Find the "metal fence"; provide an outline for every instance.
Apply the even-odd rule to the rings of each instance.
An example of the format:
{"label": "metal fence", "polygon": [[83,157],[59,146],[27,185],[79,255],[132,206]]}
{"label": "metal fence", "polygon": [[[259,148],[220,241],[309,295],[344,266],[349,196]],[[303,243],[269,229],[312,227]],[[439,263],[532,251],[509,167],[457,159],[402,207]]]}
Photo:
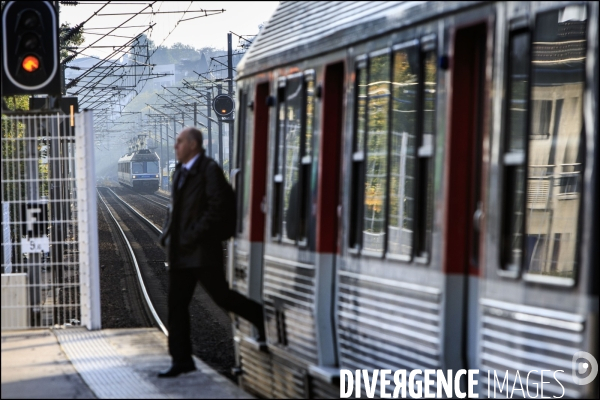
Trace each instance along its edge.
{"label": "metal fence", "polygon": [[100,308],[97,224],[93,148],[93,123],[91,111],[72,116],[59,114],[42,114],[38,113],[2,115],[1,161],[2,229],[2,246],[1,317],[2,329],[23,329],[67,325],[83,325],[91,329],[100,329]]}

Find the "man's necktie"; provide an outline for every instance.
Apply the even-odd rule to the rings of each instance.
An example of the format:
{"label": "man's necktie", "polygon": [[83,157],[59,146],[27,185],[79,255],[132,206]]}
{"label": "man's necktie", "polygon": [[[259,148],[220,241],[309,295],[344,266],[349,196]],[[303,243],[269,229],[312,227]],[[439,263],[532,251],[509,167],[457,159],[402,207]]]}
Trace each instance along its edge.
{"label": "man's necktie", "polygon": [[189,171],[187,168],[181,168],[181,170],[179,172],[177,187],[178,190],[180,190],[184,183]]}

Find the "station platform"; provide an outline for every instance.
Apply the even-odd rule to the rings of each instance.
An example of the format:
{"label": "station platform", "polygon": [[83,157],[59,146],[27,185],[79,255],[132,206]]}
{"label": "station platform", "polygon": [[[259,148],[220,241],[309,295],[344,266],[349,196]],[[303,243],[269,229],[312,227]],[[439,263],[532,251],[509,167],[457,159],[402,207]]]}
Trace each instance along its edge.
{"label": "station platform", "polygon": [[157,378],[158,372],[169,368],[170,364],[166,336],[156,328],[114,329],[90,331],[82,327],[68,327],[64,329],[1,331],[1,399],[16,398],[71,398],[75,399],[96,398],[253,398],[228,379],[219,374],[199,359],[194,357],[197,370],[174,378]]}

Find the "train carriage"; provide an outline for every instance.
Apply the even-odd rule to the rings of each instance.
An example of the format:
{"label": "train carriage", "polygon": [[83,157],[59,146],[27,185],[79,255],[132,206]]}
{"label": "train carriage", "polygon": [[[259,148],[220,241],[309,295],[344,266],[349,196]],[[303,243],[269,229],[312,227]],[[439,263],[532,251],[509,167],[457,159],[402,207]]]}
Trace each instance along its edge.
{"label": "train carriage", "polygon": [[267,342],[257,344],[250,324],[236,316],[234,325],[240,381],[244,388],[264,397],[339,397],[339,370],[479,369],[478,391],[482,397],[495,388],[494,377],[536,393],[545,371],[555,372],[556,381],[543,387],[547,396],[584,397],[597,394],[598,384],[571,373],[579,351],[598,355],[598,187],[598,2],[282,2],[238,66],[234,174],[238,205],[238,230],[229,246],[228,275],[232,288],[264,304]]}
{"label": "train carriage", "polygon": [[160,173],[159,169],[160,161],[158,155],[148,149],[142,149],[131,152],[125,155],[118,160],[118,180],[120,184],[141,192],[153,192],[158,191],[160,179]]}

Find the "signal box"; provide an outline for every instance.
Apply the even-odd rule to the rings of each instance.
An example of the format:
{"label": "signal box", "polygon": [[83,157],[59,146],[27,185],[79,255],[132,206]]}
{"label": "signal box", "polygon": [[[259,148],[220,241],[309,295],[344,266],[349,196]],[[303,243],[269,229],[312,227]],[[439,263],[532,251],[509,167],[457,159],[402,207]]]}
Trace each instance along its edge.
{"label": "signal box", "polygon": [[50,1],[8,1],[2,11],[2,96],[21,94],[42,94],[57,95],[61,93],[59,59],[58,17],[55,9]]}

